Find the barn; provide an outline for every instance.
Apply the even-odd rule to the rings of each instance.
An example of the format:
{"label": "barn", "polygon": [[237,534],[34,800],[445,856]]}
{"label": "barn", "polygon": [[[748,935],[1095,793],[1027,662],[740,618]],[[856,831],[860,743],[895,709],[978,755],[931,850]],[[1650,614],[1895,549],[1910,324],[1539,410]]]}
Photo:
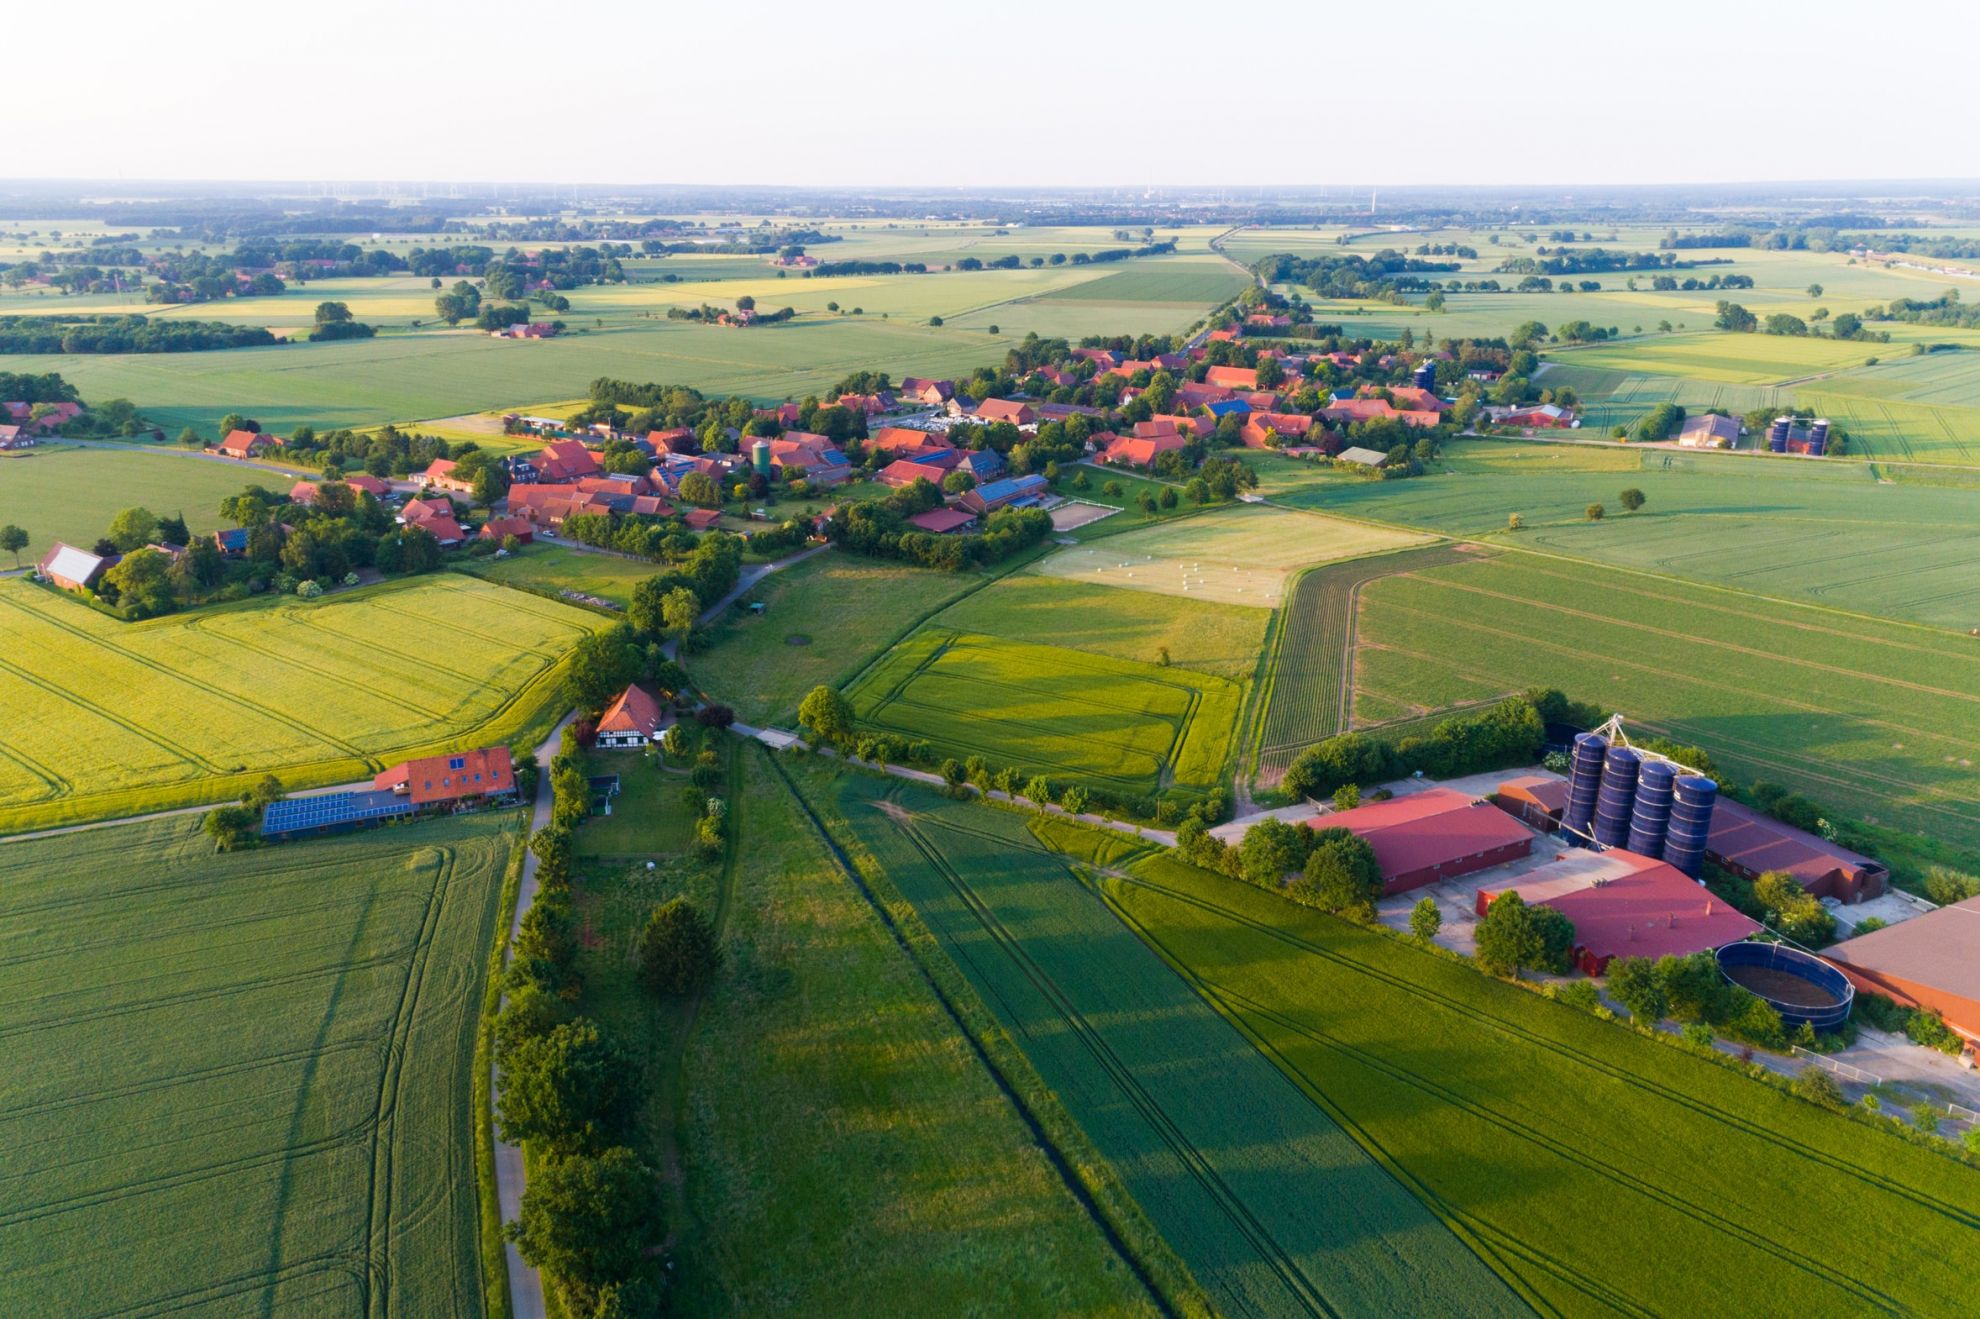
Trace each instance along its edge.
{"label": "barn", "polygon": [[1980,896],[1838,943],[1822,953],[1862,992],[1876,992],[1907,1006],[1933,1008],[1972,1045],[1980,1046]]}
{"label": "barn", "polygon": [[[1575,926],[1575,960],[1587,975],[1602,975],[1615,957],[1683,956],[1741,940],[1762,928],[1671,865],[1619,849],[1609,849],[1538,869],[1522,882],[1483,888],[1477,893],[1476,910],[1481,917],[1501,894],[1516,891],[1528,905],[1546,905],[1560,912]],[[1583,857],[1599,858],[1600,873],[1583,861]]]}
{"label": "barn", "polygon": [[1343,827],[1370,844],[1380,868],[1388,896],[1519,859],[1530,854],[1533,832],[1493,805],[1450,789],[1435,788],[1319,817],[1311,823],[1317,828]]}
{"label": "barn", "polygon": [[1565,779],[1547,775],[1531,775],[1507,780],[1500,784],[1495,799],[1495,805],[1531,826],[1546,832],[1552,832],[1559,827],[1568,800],[1568,784]]}
{"label": "barn", "polygon": [[1852,903],[1882,895],[1888,887],[1888,871],[1881,863],[1762,814],[1721,795],[1712,814],[1705,855],[1722,868],[1750,880],[1770,871],[1785,871],[1813,896]]}

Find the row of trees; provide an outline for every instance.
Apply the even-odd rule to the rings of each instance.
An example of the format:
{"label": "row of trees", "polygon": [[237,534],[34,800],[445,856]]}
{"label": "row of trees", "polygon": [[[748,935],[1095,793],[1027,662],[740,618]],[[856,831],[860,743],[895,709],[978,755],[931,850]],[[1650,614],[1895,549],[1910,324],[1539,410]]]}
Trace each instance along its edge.
{"label": "row of trees", "polygon": [[0,316],[0,354],[101,354],[190,352],[275,344],[279,340],[266,328],[189,320],[153,321],[143,315],[48,316]]}
{"label": "row of trees", "polygon": [[1346,785],[1368,785],[1421,772],[1430,778],[1443,779],[1538,761],[1546,742],[1541,707],[1551,698],[1564,701],[1559,692],[1531,692],[1507,698],[1483,712],[1445,719],[1427,736],[1408,736],[1393,745],[1357,732],[1336,735],[1303,751],[1288,769],[1281,785],[1293,797],[1323,797]]}

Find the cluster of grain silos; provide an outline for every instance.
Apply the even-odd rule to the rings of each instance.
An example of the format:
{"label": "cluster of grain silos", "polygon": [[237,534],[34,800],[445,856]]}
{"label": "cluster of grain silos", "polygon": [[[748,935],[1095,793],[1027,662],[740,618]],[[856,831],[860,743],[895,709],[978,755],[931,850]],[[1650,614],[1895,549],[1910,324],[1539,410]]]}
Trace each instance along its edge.
{"label": "cluster of grain silos", "polygon": [[1426,361],[1415,368],[1412,379],[1415,387],[1434,392],[1436,384],[1436,370],[1435,363]]}
{"label": "cluster of grain silos", "polygon": [[1769,427],[1767,441],[1770,452],[1779,454],[1792,452],[1824,457],[1831,423],[1827,418],[1817,418],[1804,427],[1791,416],[1779,416]]}
{"label": "cluster of grain silos", "polygon": [[1694,878],[1699,876],[1718,785],[1711,779],[1681,772],[1682,767],[1657,755],[1644,753],[1597,732],[1577,735],[1570,758],[1569,797],[1562,821],[1565,828],[1606,848],[1620,848],[1666,862]]}

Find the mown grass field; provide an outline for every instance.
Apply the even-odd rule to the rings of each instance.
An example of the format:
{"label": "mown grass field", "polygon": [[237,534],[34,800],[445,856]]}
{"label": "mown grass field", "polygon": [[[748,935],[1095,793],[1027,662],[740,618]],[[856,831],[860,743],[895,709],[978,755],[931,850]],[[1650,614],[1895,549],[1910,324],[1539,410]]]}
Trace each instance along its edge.
{"label": "mown grass field", "polygon": [[871,1308],[875,1297],[914,1297],[912,1308],[935,1314],[1145,1313],[1150,1300],[1072,1196],[927,982],[836,865],[761,751],[745,752],[744,787],[736,806],[748,830],[726,911],[726,969],[702,1007],[684,1054],[684,1197],[689,1214],[680,1227],[677,1309],[684,1314],[855,1313]]}
{"label": "mown grass field", "polygon": [[[1961,630],[1980,625],[1980,577],[1971,568],[1980,551],[1980,523],[1972,515],[1972,490],[1954,485],[1883,481],[1870,465],[1553,444],[1470,441],[1450,445],[1440,473],[1406,481],[1371,483],[1308,479],[1283,460],[1267,461],[1279,501],[1466,537],[1504,539],[1595,560]],[[1623,515],[1618,496],[1629,486],[1643,490],[1648,502],[1638,514]],[[1604,502],[1609,516],[1591,524],[1584,510],[1592,502]],[[1521,514],[1527,529],[1507,534],[1510,513]]]}
{"label": "mown grass field", "polygon": [[1010,766],[1060,782],[1077,781],[1138,798],[1163,793],[1199,796],[1218,787],[1230,758],[1242,691],[1240,684],[1211,674],[1122,660],[1060,647],[1017,642],[930,625],[895,647],[848,690],[860,727],[930,742],[942,754],[964,758],[980,754],[995,768]]}
{"label": "mown grass field", "polygon": [[276,772],[292,787],[351,781],[411,755],[525,738],[555,718],[566,654],[583,634],[607,623],[600,615],[457,575],[411,579],[312,602],[274,597],[132,624],[117,622],[54,590],[15,580],[0,582],[0,630],[8,639],[0,666],[0,829],[11,830],[231,798],[265,772]]}
{"label": "mown grass field", "polygon": [[1377,581],[1363,589],[1357,627],[1355,691],[1413,710],[1548,685],[1707,750],[1740,781],[1778,781],[1840,811],[1970,846],[1980,842],[1980,775],[1973,750],[1980,737],[1980,646],[1966,636],[1647,577],[1559,558],[1510,553]]}
{"label": "mown grass field", "polygon": [[[792,722],[801,698],[816,685],[839,686],[851,680],[894,640],[949,601],[983,583],[977,574],[951,574],[828,551],[763,578],[737,607],[712,626],[709,644],[683,660],[697,686],[713,700],[730,705],[745,723]],[[766,604],[763,615],[751,614],[746,605],[755,600]]]}
{"label": "mown grass field", "polygon": [[1315,569],[1300,576],[1285,607],[1264,682],[1263,713],[1258,724],[1256,770],[1264,784],[1276,784],[1299,750],[1350,727],[1352,658],[1354,654],[1356,605],[1363,587],[1381,578],[1463,560],[1467,548],[1439,545],[1344,562]]}
{"label": "mown grass field", "polygon": [[664,770],[662,757],[634,749],[592,749],[586,757],[587,776],[618,775],[621,790],[611,801],[610,814],[593,816],[585,820],[574,836],[575,847],[580,858],[641,860],[686,852],[692,845],[696,812],[684,804],[682,790],[691,786],[686,774]]}
{"label": "mown grass field", "polygon": [[1040,562],[1035,571],[1084,583],[1203,599],[1224,604],[1269,608],[1279,604],[1287,578],[1296,568],[1421,543],[1425,538],[1396,530],[1262,505],[1243,505],[1215,510],[1168,525],[1109,536],[1096,544],[1064,548]]}
{"label": "mown grass field", "polygon": [[0,1019],[8,1065],[0,1073],[0,1258],[0,1309],[11,1315],[149,1313],[460,1315],[479,1312],[482,1294],[469,1094],[477,1019],[515,815],[505,811],[217,856],[191,816],[5,845],[0,893]]}
{"label": "mown grass field", "polygon": [[1217,1312],[1236,1315],[1332,1313],[1521,1314],[1525,1309],[1466,1246],[1142,945],[1075,876],[1068,861],[1042,848],[1020,815],[948,800],[912,785],[849,775],[807,781],[806,793],[851,850],[903,898],[1188,1268]]}
{"label": "mown grass field", "polygon": [[1733,1070],[1479,974],[1475,969],[1160,856],[1134,864],[1135,879],[1105,881],[1110,901],[1203,995],[1440,1216],[1454,1223],[1543,1314],[1890,1313],[1955,1316],[1971,1311],[1967,1243],[1980,1223],[1980,1171],[1781,1093]]}
{"label": "mown grass field", "polygon": [[1160,663],[1165,648],[1172,664],[1247,682],[1255,671],[1270,616],[1268,609],[1217,603],[1207,598],[1126,591],[1036,572],[1013,573],[955,603],[936,616],[938,625],[1012,640],[1072,648],[1147,663]]}
{"label": "mown grass field", "polygon": [[[22,456],[0,456],[0,523],[22,526],[33,538],[22,559],[39,559],[56,539],[87,548],[106,533],[114,514],[130,506],[145,506],[160,516],[183,515],[194,534],[220,528],[219,501],[257,483],[285,494],[293,482],[278,471],[163,452],[43,447]],[[12,566],[11,556],[0,559],[0,565]]]}
{"label": "mown grass field", "polygon": [[506,559],[461,559],[456,565],[469,575],[499,584],[554,594],[568,589],[627,606],[639,584],[661,571],[657,564],[612,555],[589,552],[539,540]]}

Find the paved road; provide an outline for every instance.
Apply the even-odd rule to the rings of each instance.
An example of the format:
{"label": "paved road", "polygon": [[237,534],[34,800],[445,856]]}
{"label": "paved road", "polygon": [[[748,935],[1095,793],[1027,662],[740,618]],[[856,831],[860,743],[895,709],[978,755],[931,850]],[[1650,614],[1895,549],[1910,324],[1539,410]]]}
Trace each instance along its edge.
{"label": "paved road", "polygon": [[[513,1242],[504,1245],[512,1308],[515,1319],[544,1319],[546,1311],[540,1274],[523,1260]],[[495,1171],[501,1217],[506,1222],[517,1220],[526,1177],[522,1149],[503,1141],[497,1129],[494,1137]],[[535,752],[539,781],[531,822],[531,834],[549,824],[553,801],[548,782],[550,762],[559,745],[564,730],[578,715],[574,710],[563,718]],[[525,856],[510,933],[509,957],[523,917],[536,897],[538,860],[532,851]],[[499,1101],[498,1077],[491,1080],[491,1101]]]}

